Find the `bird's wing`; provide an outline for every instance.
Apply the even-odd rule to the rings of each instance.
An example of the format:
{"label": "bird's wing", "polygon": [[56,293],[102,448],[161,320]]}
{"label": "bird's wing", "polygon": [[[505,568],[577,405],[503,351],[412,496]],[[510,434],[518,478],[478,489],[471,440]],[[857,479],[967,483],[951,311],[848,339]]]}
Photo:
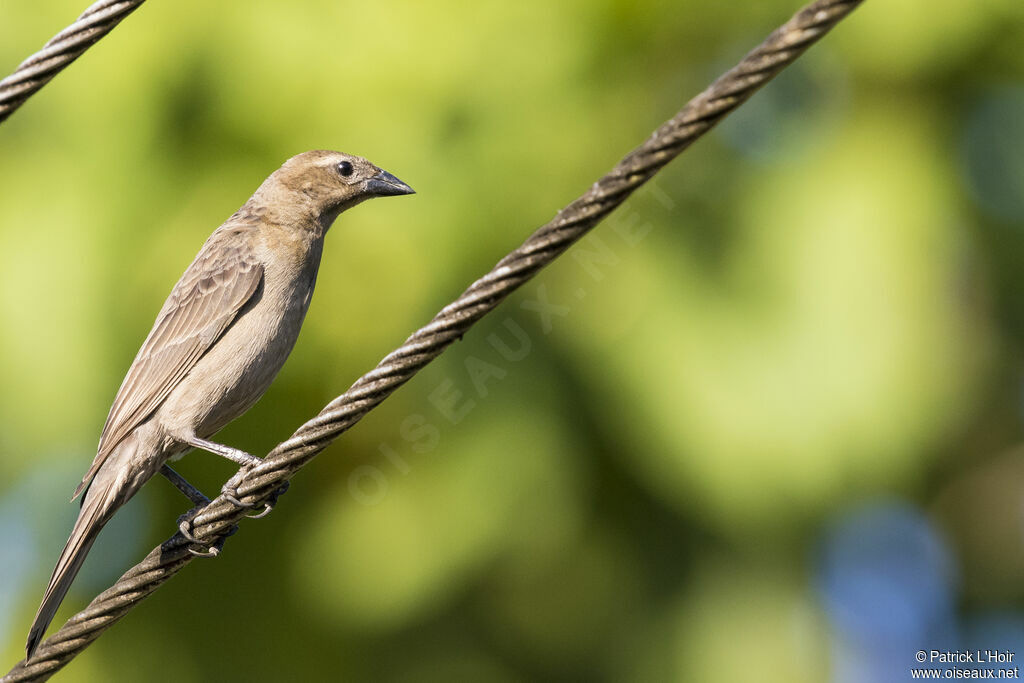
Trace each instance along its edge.
{"label": "bird's wing", "polygon": [[263,268],[250,252],[217,237],[228,236],[221,232],[212,236],[171,292],[127,374],[110,409],[100,440],[97,455],[74,495],[78,495],[87,485],[108,455],[122,439],[152,414],[196,363],[233,322],[241,308],[252,298],[262,280]]}

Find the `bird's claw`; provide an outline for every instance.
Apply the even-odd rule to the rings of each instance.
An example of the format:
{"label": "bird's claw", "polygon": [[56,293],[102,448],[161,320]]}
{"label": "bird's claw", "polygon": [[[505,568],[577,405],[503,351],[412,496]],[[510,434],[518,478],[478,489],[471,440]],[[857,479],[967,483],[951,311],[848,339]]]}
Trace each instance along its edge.
{"label": "bird's claw", "polygon": [[[257,505],[242,502],[237,495],[237,484],[242,475],[242,469],[239,472],[226,482],[221,491],[221,495],[230,503],[239,508],[247,508],[252,509],[257,507]],[[253,519],[259,519],[264,517],[272,511],[276,505],[278,498],[286,492],[290,486],[290,482],[285,481],[270,497],[267,501],[263,503],[263,508],[259,513],[247,515],[246,516]]]}
{"label": "bird's claw", "polygon": [[222,490],[222,494],[226,501],[230,503],[234,506],[240,508],[252,508],[257,507],[252,504],[244,503],[240,500],[234,495],[226,490]]}
{"label": "bird's claw", "polygon": [[238,495],[237,487],[244,475],[247,471],[247,467],[244,466],[224,484],[221,490],[221,495],[230,503],[236,507],[241,508],[252,508],[256,507],[255,505],[244,503],[239,499]]}
{"label": "bird's claw", "polygon": [[195,516],[203,506],[197,506],[177,517],[179,531],[184,538],[191,543],[200,544],[192,532],[192,522]]}
{"label": "bird's claw", "polygon": [[227,537],[233,535],[237,530],[238,526],[233,526],[213,544],[209,545],[204,551],[194,549],[190,547],[187,548],[188,552],[197,557],[202,557],[206,558],[219,556]]}
{"label": "bird's claw", "polygon": [[201,557],[205,558],[216,557],[219,555],[221,548],[217,544],[209,547],[206,551],[202,551],[196,550],[190,547],[186,548],[188,552],[197,557]]}
{"label": "bird's claw", "polygon": [[[202,545],[192,532],[192,518],[191,514],[195,511],[191,511],[180,517],[178,526],[179,532],[190,544]],[[219,543],[208,546],[206,550],[197,550],[190,546],[186,548],[189,553],[198,557],[215,557],[219,555],[223,543],[223,539]]]}
{"label": "bird's claw", "polygon": [[[178,517],[178,529],[180,534],[190,543],[201,547],[205,545],[198,540],[192,532],[193,528],[193,520],[195,516],[203,506],[198,506]],[[191,547],[186,548],[188,552],[197,557],[215,557],[219,555],[227,537],[233,535],[237,530],[237,526],[232,526],[225,535],[220,537],[215,543],[205,546],[206,550],[197,550]]]}
{"label": "bird's claw", "polygon": [[287,491],[290,485],[290,481],[285,481],[270,497],[264,504],[264,508],[260,513],[253,515],[247,515],[247,517],[254,519],[259,519],[264,517],[272,511],[276,505],[279,497]]}
{"label": "bird's claw", "polygon": [[260,519],[264,517],[272,511],[273,505],[269,503],[265,503],[262,511],[256,514],[249,514],[245,516],[251,519]]}

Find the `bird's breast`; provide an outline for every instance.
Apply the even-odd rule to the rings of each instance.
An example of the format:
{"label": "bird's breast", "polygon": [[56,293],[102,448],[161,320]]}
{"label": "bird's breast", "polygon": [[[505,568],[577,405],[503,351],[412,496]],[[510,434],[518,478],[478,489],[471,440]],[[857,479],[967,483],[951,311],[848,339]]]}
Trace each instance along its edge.
{"label": "bird's breast", "polygon": [[299,254],[278,251],[260,255],[264,271],[263,278],[252,298],[240,311],[238,316],[169,396],[159,411],[169,434],[188,430],[205,439],[250,408],[265,392],[283,365],[295,344],[312,296],[321,253],[317,248],[313,253]]}

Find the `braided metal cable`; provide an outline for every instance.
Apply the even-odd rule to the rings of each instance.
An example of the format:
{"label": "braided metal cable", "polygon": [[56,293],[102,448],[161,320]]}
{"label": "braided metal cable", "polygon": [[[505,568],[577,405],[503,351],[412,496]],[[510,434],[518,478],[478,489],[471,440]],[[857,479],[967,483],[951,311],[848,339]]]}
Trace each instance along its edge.
{"label": "braided metal cable", "polygon": [[43,48],[21,63],[14,73],[0,81],[0,122],[4,121],[30,97],[125,18],[146,0],[100,0],[89,7],[74,23],[63,30],[46,43]]}
{"label": "braided metal cable", "polygon": [[[256,508],[274,499],[278,490],[304,465],[439,354],[507,296],[574,243],[660,169],[791,62],[864,0],[819,0],[807,6],[693,100],[584,193],[544,225],[405,342],[271,452],[260,465],[243,471],[236,498]],[[193,559],[188,550],[190,544],[180,532],[158,547],[44,642],[30,662],[21,661],[2,681],[44,680],[85,648],[106,629]],[[192,522],[192,534],[201,543],[217,549],[249,510],[232,505],[223,494],[200,510]]]}

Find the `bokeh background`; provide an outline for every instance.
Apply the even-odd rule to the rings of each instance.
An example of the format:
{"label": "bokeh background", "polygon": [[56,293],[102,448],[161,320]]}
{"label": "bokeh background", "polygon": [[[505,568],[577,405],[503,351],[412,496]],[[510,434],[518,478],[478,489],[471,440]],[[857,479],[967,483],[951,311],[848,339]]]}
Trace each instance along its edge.
{"label": "bokeh background", "polygon": [[[765,90],[658,176],[656,181],[313,462],[268,519],[245,524],[220,559],[194,563],[63,670],[61,680],[644,681],[907,681],[918,649],[993,649],[1024,655],[1024,55],[1024,5],[1017,0],[869,1]],[[167,292],[207,236],[287,156],[312,148],[336,148],[366,156],[417,188],[415,197],[366,204],[341,218],[330,233],[316,296],[295,352],[263,401],[220,435],[223,441],[261,455],[293,431],[797,9],[792,1],[609,0],[204,2],[149,2],[0,127],[0,642],[6,669],[20,659],[26,631],[77,509],[66,500],[90,462],[110,401]],[[55,627],[172,532],[187,501],[156,479],[108,526],[66,600]],[[0,6],[0,69],[6,74],[85,7],[77,0],[8,0]],[[213,456],[193,453],[178,468],[205,491],[215,492],[233,469]]]}

